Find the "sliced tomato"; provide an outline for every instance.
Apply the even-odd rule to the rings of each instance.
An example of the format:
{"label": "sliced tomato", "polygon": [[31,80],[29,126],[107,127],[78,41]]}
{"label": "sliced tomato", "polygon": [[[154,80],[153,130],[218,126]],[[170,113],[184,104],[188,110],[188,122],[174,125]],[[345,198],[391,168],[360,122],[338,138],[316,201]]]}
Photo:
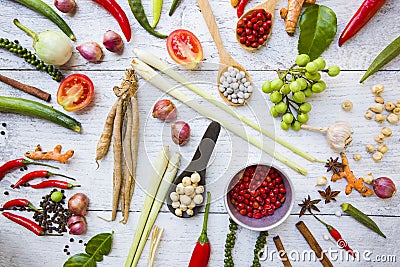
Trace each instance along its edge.
{"label": "sliced tomato", "polygon": [[167,49],[169,54],[174,61],[190,69],[195,68],[199,62],[203,61],[203,50],[200,42],[196,36],[192,32],[183,29],[179,29],[174,31],[168,36],[167,41]]}
{"label": "sliced tomato", "polygon": [[62,81],[58,89],[57,96],[57,102],[67,111],[76,111],[81,109],[89,105],[93,98],[94,94],[94,87],[92,82],[88,76],[81,74],[71,74]]}

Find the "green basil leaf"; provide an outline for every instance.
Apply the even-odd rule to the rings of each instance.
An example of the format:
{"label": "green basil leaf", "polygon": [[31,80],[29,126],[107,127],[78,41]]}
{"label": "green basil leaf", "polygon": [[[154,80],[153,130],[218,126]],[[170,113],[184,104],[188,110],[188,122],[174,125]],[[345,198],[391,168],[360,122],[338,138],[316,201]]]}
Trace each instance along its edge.
{"label": "green basil leaf", "polygon": [[327,7],[322,5],[317,5],[315,4],[308,7],[301,16],[299,24],[300,34],[298,44],[298,54],[306,54],[310,56],[311,60],[313,60],[317,58],[323,53],[333,40],[337,30],[337,20],[336,15],[331,9]]}
{"label": "green basil leaf", "polygon": [[113,233],[101,233],[91,238],[88,242],[85,248],[86,253],[90,255],[98,262],[103,260],[103,255],[107,255],[110,253],[112,246],[112,237]]}
{"label": "green basil leaf", "polygon": [[90,255],[83,253],[78,253],[80,254],[76,254],[71,257],[64,263],[63,267],[96,267],[96,263],[94,259]]}

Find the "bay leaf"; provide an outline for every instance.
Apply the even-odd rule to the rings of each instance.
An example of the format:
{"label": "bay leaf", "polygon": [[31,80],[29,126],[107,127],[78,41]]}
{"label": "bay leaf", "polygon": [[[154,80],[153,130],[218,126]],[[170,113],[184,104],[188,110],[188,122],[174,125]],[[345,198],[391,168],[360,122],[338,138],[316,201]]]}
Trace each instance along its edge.
{"label": "bay leaf", "polygon": [[322,5],[317,5],[315,4],[310,6],[305,10],[301,16],[299,24],[300,32],[298,43],[298,54],[306,54],[310,56],[311,60],[318,58],[328,47],[332,42],[337,31],[337,20],[336,15],[333,10],[326,6]]}

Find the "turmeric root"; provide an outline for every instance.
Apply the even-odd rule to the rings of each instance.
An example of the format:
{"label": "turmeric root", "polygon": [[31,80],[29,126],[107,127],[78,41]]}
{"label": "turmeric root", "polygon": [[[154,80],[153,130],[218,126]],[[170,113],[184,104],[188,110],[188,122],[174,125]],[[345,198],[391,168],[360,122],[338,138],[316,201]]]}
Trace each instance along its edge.
{"label": "turmeric root", "polygon": [[64,153],[61,153],[62,146],[60,145],[56,145],[53,150],[54,151],[47,151],[49,152],[42,151],[40,144],[38,144],[35,149],[34,151],[29,151],[25,152],[25,156],[31,159],[36,160],[53,160],[58,161],[64,164],[74,155],[74,150],[68,150]]}
{"label": "turmeric root", "polygon": [[311,4],[315,4],[316,0],[288,0],[288,8],[281,8],[280,13],[281,18],[285,20],[286,24],[286,31],[289,35],[293,35],[295,31],[296,27],[304,2]]}
{"label": "turmeric root", "polygon": [[338,173],[334,173],[330,179],[334,182],[345,177],[348,182],[347,187],[346,185],[345,191],[346,195],[350,194],[351,193],[353,188],[359,192],[363,197],[369,196],[374,194],[373,190],[372,190],[364,184],[364,182],[362,178],[357,178],[351,170],[349,164],[346,154],[343,152],[340,154],[342,159],[342,164],[344,164],[343,171],[342,171]]}

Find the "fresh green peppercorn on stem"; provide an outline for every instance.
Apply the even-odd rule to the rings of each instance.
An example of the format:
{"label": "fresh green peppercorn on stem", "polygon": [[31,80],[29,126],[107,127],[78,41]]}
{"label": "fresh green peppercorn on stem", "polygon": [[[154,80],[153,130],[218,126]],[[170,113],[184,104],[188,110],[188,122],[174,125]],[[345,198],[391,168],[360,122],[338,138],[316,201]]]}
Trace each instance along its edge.
{"label": "fresh green peppercorn on stem", "polygon": [[0,112],[8,112],[20,114],[27,115],[50,121],[59,125],[77,132],[81,132],[81,124],[77,121],[71,117],[53,108],[35,101],[19,98],[0,96]]}

